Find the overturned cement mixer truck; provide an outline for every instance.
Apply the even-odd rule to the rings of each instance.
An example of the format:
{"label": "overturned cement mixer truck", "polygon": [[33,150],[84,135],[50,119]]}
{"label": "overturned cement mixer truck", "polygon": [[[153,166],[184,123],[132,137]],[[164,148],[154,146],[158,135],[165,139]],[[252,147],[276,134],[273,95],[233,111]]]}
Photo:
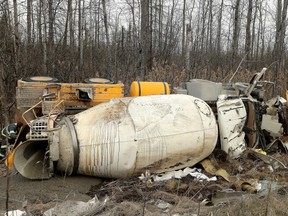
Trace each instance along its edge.
{"label": "overturned cement mixer truck", "polygon": [[[19,80],[17,90],[17,104],[25,124],[20,133],[8,158],[8,166],[13,166],[23,176],[30,179],[48,179],[56,172],[61,172],[68,175],[75,174],[80,174],[101,177],[113,178],[126,177],[142,173],[146,170],[156,173],[179,169],[193,165],[210,155],[215,148],[218,136],[218,131],[214,113],[207,103],[200,99],[189,95],[171,94],[167,83],[155,82],[148,83],[142,82],[133,82],[130,89],[130,97],[124,97],[123,90],[123,84],[119,83],[115,84],[104,80],[95,79],[93,83],[59,83],[53,79],[42,77],[35,77],[34,80]],[[30,92],[34,92],[35,99],[33,102]]]}

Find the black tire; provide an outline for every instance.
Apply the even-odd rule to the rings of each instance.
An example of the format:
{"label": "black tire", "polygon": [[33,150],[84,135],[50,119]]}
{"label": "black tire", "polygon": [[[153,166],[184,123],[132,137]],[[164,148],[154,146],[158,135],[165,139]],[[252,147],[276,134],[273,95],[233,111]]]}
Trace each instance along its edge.
{"label": "black tire", "polygon": [[88,78],[84,80],[84,83],[88,83],[103,84],[110,84],[114,83],[110,80],[105,78]]}
{"label": "black tire", "polygon": [[24,78],[21,80],[28,82],[38,82],[53,83],[58,82],[60,81],[56,78],[47,76],[34,76],[30,77]]}

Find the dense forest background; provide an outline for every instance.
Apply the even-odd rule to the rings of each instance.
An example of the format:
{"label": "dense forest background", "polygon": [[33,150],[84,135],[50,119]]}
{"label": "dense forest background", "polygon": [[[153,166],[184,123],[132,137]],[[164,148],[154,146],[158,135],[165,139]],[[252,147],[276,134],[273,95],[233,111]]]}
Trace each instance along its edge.
{"label": "dense forest background", "polygon": [[0,120],[2,125],[11,121],[15,107],[15,89],[17,80],[24,77],[43,75],[55,77],[64,82],[82,82],[85,78],[96,77],[101,77],[110,79],[116,82],[120,80],[128,87],[133,80],[165,81],[176,87],[180,82],[195,78],[208,79],[213,81],[228,82],[236,70],[238,72],[232,81],[248,82],[254,73],[258,72],[264,67],[270,67],[265,78],[275,82],[275,92],[283,96],[286,88],[286,50],[287,0],[166,0],[25,0],[0,0],[0,91],[1,111]]}

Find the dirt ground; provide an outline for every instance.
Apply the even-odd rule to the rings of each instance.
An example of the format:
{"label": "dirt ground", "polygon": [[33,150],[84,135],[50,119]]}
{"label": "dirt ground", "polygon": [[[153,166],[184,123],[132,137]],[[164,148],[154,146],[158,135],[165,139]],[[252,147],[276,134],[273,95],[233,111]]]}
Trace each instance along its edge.
{"label": "dirt ground", "polygon": [[[190,176],[180,179],[173,179],[166,181],[155,182],[150,179],[142,181],[137,177],[125,179],[109,180],[102,180],[97,178],[82,176],[72,176],[68,177],[60,176],[56,176],[48,180],[38,181],[33,181],[26,179],[15,173],[8,178],[6,175],[4,164],[1,164],[0,175],[0,188],[2,192],[0,196],[0,208],[3,214],[6,207],[7,193],[7,181],[9,178],[9,200],[8,204],[9,210],[18,209],[23,210],[23,202],[27,199],[27,208],[32,215],[43,215],[44,211],[58,205],[59,206],[65,201],[76,200],[86,202],[96,196],[99,201],[99,205],[88,212],[74,215],[147,215],[171,215],[175,216],[194,215],[222,215],[288,215],[287,207],[288,203],[287,197],[288,193],[288,173],[286,168],[271,168],[271,165],[259,159],[247,154],[236,160],[227,159],[227,155],[215,151],[209,158],[213,163],[216,169],[220,168],[226,170],[231,177],[228,182],[225,176],[217,176],[217,181],[212,182],[195,180],[195,178]],[[248,179],[252,179],[262,183],[262,191],[251,191],[245,182],[249,182]],[[287,166],[288,164],[288,154],[276,152],[272,155]],[[212,177],[211,173],[204,171],[202,172],[209,177]],[[199,163],[196,167],[204,169]]]}
{"label": "dirt ground", "polygon": [[14,210],[18,209],[23,210],[22,206],[24,201],[27,201],[28,210],[29,209],[37,215],[41,215],[43,211],[54,206],[58,203],[62,202],[65,200],[72,200],[87,201],[92,198],[87,194],[91,186],[96,185],[103,181],[99,178],[83,176],[61,176],[57,175],[49,180],[30,180],[25,178],[18,174],[13,171],[8,179],[6,172],[6,168],[2,161],[0,165],[0,213],[4,214],[6,208],[7,198],[7,185],[9,197],[8,208],[10,210]]}

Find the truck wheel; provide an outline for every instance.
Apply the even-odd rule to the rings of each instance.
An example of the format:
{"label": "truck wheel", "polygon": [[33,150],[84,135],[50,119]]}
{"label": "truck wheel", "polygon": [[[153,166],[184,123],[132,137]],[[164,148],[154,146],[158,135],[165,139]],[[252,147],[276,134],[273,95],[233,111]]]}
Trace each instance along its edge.
{"label": "truck wheel", "polygon": [[111,80],[103,78],[88,78],[84,80],[84,83],[88,83],[103,84],[109,84],[113,83]]}
{"label": "truck wheel", "polygon": [[56,78],[47,76],[34,76],[30,77],[24,78],[21,80],[28,82],[44,82],[53,83],[58,82],[60,81]]}

